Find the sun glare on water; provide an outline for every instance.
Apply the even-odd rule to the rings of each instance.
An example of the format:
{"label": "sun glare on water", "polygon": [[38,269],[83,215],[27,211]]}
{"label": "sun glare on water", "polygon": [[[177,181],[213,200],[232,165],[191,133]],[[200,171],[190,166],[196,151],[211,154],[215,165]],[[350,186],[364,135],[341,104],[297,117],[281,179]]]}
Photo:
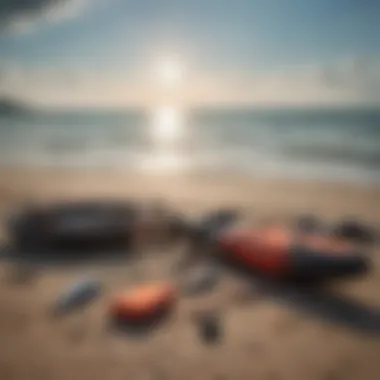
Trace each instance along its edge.
{"label": "sun glare on water", "polygon": [[170,172],[177,171],[183,168],[185,164],[183,155],[181,151],[181,141],[184,136],[184,116],[182,109],[169,105],[155,108],[151,117],[151,134],[154,144],[149,154],[142,163],[142,169],[151,172]]}
{"label": "sun glare on water", "polygon": [[154,111],[153,118],[153,132],[155,136],[155,139],[161,142],[171,142],[177,139],[181,133],[182,129],[182,122],[183,122],[181,113],[179,109],[173,106],[163,106],[165,107],[160,107]]}
{"label": "sun glare on water", "polygon": [[184,158],[181,149],[182,141],[184,137],[185,127],[185,113],[183,107],[179,106],[180,87],[184,80],[184,73],[183,68],[177,59],[170,58],[155,62],[154,68],[154,80],[160,85],[156,98],[151,110],[150,127],[151,134],[154,144],[149,156],[143,163],[143,169],[157,171],[172,171],[178,170],[184,166]]}
{"label": "sun glare on water", "polygon": [[[178,107],[179,87],[184,81],[184,70],[179,60],[171,55],[163,58],[163,59],[156,61],[154,66],[155,72],[155,78],[161,86],[161,91],[159,89],[157,101],[160,105],[153,108],[153,118],[152,122],[153,126],[154,139],[161,144],[162,142],[167,143],[172,142],[177,139],[183,130],[184,116],[180,107]],[[174,88],[177,91],[173,92]]]}

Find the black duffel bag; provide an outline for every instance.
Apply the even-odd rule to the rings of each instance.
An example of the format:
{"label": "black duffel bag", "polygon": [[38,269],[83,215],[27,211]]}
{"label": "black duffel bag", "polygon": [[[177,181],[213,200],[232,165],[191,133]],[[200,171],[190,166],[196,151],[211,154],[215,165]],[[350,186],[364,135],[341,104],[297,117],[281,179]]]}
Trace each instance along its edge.
{"label": "black duffel bag", "polygon": [[102,201],[84,201],[68,202],[42,206],[28,206],[17,211],[8,219],[7,227],[12,245],[21,248],[30,250],[71,249],[92,249],[116,246],[128,246],[131,242],[134,222],[138,212],[136,206],[131,203],[100,200]]}

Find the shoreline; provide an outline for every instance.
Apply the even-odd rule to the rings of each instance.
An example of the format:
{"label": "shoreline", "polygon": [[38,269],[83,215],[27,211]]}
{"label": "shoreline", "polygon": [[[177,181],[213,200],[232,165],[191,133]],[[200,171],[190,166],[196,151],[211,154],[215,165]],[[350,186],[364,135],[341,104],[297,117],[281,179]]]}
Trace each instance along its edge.
{"label": "shoreline", "polygon": [[275,174],[252,173],[230,169],[185,169],[155,171],[147,169],[114,167],[110,166],[98,167],[83,167],[75,168],[69,167],[37,166],[17,165],[13,166],[5,165],[0,165],[0,172],[3,175],[12,175],[13,173],[28,174],[39,174],[43,173],[47,175],[52,174],[84,176],[94,175],[115,176],[141,177],[162,178],[197,180],[209,179],[218,180],[227,177],[250,182],[257,182],[278,183],[283,182],[324,184],[334,186],[343,186],[350,187],[380,189],[380,177],[366,179],[358,177],[355,179],[325,177],[294,175],[288,173],[282,176]]}
{"label": "shoreline", "polygon": [[102,172],[87,172],[44,170],[9,170],[0,170],[0,202],[3,206],[30,200],[42,201],[66,198],[87,197],[113,197],[142,199],[161,199],[175,206],[187,209],[191,204],[195,207],[235,207],[239,209],[251,209],[264,214],[282,214],[313,213],[328,218],[358,217],[380,226],[380,218],[375,211],[380,201],[380,186],[366,186],[362,184],[351,184],[324,181],[302,180],[255,179],[239,174],[222,173],[213,175],[175,175]]}
{"label": "shoreline", "polygon": [[378,189],[380,192],[380,182],[374,180],[372,182],[337,179],[302,177],[291,177],[267,176],[257,175],[231,170],[224,171],[223,169],[215,170],[202,169],[191,171],[184,170],[182,174],[180,170],[171,172],[142,170],[125,168],[99,167],[74,169],[70,168],[48,167],[8,166],[0,166],[0,173],[2,177],[7,176],[12,177],[21,175],[54,176],[77,176],[81,177],[96,176],[122,177],[137,178],[167,179],[168,178],[176,180],[216,181],[220,182],[226,179],[226,177],[249,183],[265,182],[273,184],[284,183],[304,184],[305,183],[328,186],[351,187],[363,189]]}

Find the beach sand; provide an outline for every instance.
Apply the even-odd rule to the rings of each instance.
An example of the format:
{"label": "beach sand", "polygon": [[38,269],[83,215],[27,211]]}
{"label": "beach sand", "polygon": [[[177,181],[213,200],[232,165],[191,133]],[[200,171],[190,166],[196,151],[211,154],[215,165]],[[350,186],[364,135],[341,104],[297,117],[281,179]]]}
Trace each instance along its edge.
{"label": "beach sand", "polygon": [[[337,380],[376,380],[380,371],[380,336],[317,318],[311,314],[300,313],[297,309],[272,301],[259,292],[253,294],[248,302],[238,302],[238,295],[246,286],[244,280],[229,275],[211,294],[192,298],[181,299],[173,316],[165,325],[144,339],[134,339],[110,333],[107,328],[106,307],[111,293],[149,279],[163,279],[169,276],[169,268],[177,253],[176,248],[152,252],[139,263],[139,272],[132,264],[48,269],[40,270],[29,278],[17,279],[17,268],[9,263],[0,263],[0,379],[41,380],[49,379],[92,380],[194,379]],[[16,205],[24,201],[40,201],[84,197],[134,197],[142,200],[165,199],[172,206],[190,214],[195,214],[218,207],[237,207],[255,219],[275,220],[287,224],[300,213],[311,212],[331,223],[347,216],[356,216],[380,229],[380,189],[350,185],[299,181],[252,180],[235,175],[182,177],[178,176],[150,176],[109,173],[63,173],[43,171],[3,170],[0,174],[0,211],[3,218]],[[83,311],[58,321],[50,319],[47,311],[60,292],[89,270],[104,282],[107,290],[101,298]],[[380,309],[380,252],[377,247],[373,254],[374,270],[364,278],[341,282],[331,287],[331,292],[340,292],[351,299],[360,301],[371,307]],[[221,310],[224,328],[224,338],[221,344],[209,347],[202,345],[198,338],[193,316],[194,312],[216,309]]]}

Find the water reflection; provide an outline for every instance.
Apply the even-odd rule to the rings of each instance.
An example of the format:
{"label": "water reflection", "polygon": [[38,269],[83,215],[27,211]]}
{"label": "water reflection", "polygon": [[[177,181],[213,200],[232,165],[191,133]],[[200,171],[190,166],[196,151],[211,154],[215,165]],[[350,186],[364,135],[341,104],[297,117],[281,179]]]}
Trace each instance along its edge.
{"label": "water reflection", "polygon": [[152,126],[153,128],[153,135],[155,142],[160,144],[164,143],[167,144],[171,144],[178,141],[183,134],[184,130],[184,115],[179,108],[172,106],[164,106],[156,109],[153,114]]}
{"label": "water reflection", "polygon": [[157,108],[154,110],[151,122],[151,129],[153,141],[153,149],[150,156],[143,162],[143,168],[147,170],[158,171],[179,171],[184,169],[185,165],[185,159],[181,147],[184,138],[185,130],[185,116],[183,110],[174,106],[168,105]]}

